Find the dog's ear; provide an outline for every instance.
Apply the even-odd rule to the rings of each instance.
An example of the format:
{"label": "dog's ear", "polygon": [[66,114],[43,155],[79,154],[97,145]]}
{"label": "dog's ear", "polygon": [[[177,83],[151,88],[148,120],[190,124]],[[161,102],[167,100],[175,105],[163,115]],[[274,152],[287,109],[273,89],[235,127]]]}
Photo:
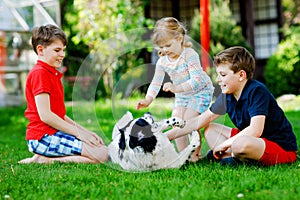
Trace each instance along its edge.
{"label": "dog's ear", "polygon": [[121,150],[125,150],[126,145],[125,136],[124,130],[120,129],[119,130],[120,134],[119,147]]}
{"label": "dog's ear", "polygon": [[152,153],[156,146],[157,142],[157,138],[153,135],[154,136],[138,139],[137,137],[131,136],[130,137],[129,144],[130,148],[134,149],[135,147],[139,146],[143,148],[144,152]]}
{"label": "dog's ear", "polygon": [[137,146],[141,146],[144,150],[144,151],[149,153],[153,152],[154,148],[155,149],[157,143],[157,139],[154,135],[150,137],[143,138],[140,140],[138,142]]}
{"label": "dog's ear", "polygon": [[137,146],[138,146],[138,138],[135,136],[130,135],[129,142],[129,146],[132,150],[133,149]]}

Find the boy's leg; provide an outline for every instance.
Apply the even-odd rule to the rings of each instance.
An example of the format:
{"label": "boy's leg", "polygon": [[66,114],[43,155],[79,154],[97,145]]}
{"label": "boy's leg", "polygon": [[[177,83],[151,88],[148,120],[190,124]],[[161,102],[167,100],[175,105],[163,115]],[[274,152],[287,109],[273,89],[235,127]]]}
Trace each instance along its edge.
{"label": "boy's leg", "polygon": [[[214,123],[210,123],[205,129],[204,133],[205,139],[207,142],[211,150],[212,150],[217,146],[222,143],[229,138],[230,138],[231,134],[232,128],[220,124]],[[230,156],[231,152],[228,152],[228,155],[224,155],[224,157],[229,156]]]}
{"label": "boy's leg", "polygon": [[48,157],[37,154],[34,154],[34,156],[30,158],[26,158],[22,160],[21,160],[17,163],[22,164],[37,163],[50,164],[55,162],[68,163],[72,162],[77,163],[96,163],[91,160],[91,159],[81,156],[72,156],[54,157]]}
{"label": "boy's leg", "polygon": [[277,144],[264,138],[259,138],[248,136],[240,136],[233,142],[232,147],[232,151],[234,155],[234,156],[241,160],[255,160],[264,165],[272,165],[286,163],[291,163],[295,162],[296,158],[296,152],[291,151],[287,151],[282,148]]}
{"label": "boy's leg", "polygon": [[94,146],[87,145],[86,143],[83,143],[82,148],[82,156],[87,158],[91,160],[95,163],[102,163],[106,161],[107,161],[108,157],[108,147],[104,145]]}
{"label": "boy's leg", "polygon": [[263,156],[266,146],[265,141],[261,138],[254,137],[252,136],[248,136],[244,135],[239,137],[234,140],[231,147],[232,153],[232,155],[240,160],[250,160],[248,159],[254,160],[258,160]]}
{"label": "boy's leg", "polygon": [[36,153],[33,157],[24,159],[19,161],[18,163],[22,164],[37,163],[43,163],[48,164],[56,162],[67,163],[71,162],[78,163],[102,163],[106,161],[108,157],[108,150],[106,146],[105,145],[94,147],[89,146],[84,143],[83,142],[82,150],[82,154],[77,156],[73,155],[73,156],[50,157],[43,156]]}
{"label": "boy's leg", "polygon": [[75,137],[71,135],[62,132],[58,132],[52,136],[46,135],[39,141],[36,140],[28,141],[29,150],[36,154],[32,158],[28,158],[20,161],[19,163],[29,163],[33,162],[38,163],[53,163],[54,161],[59,162],[65,162],[88,163],[93,163],[106,162],[108,155],[107,146],[100,144],[97,146],[91,146],[79,140]]}
{"label": "boy's leg", "polygon": [[206,140],[210,148],[213,149],[218,145],[222,143],[226,140],[230,138],[232,128],[219,124],[215,123],[211,123],[205,128],[204,135]]}

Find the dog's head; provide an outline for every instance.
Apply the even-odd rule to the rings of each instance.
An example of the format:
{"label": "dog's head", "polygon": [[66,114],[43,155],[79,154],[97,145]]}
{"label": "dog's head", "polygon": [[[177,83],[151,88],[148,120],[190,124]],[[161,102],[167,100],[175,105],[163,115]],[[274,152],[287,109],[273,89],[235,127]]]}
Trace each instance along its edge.
{"label": "dog's head", "polygon": [[137,147],[143,148],[144,152],[148,152],[151,153],[155,148],[157,141],[156,137],[151,130],[154,123],[154,120],[150,112],[147,112],[140,118],[132,120],[124,127],[120,129],[119,130],[121,134],[120,140],[119,143],[119,148],[123,150],[126,148],[126,143],[127,139],[129,139],[128,143],[130,148],[134,149]]}

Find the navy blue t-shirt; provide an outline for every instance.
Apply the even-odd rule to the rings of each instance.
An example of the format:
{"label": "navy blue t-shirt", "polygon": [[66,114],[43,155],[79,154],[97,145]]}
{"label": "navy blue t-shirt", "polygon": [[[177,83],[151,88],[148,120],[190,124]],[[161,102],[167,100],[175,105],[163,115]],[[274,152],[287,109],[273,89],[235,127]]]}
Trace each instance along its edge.
{"label": "navy blue t-shirt", "polygon": [[266,87],[266,86],[259,82],[251,79],[247,81],[247,82],[238,101],[235,98],[232,94],[220,94],[216,100],[210,108],[211,112],[216,114],[223,115],[227,113],[234,124],[239,130],[243,130],[245,128],[250,125],[250,118],[258,115],[262,115],[266,116],[264,128],[261,138],[265,138],[276,143],[284,149],[288,151],[297,151],[297,147],[296,138],[291,125],[287,119],[283,111],[278,105],[274,97]]}

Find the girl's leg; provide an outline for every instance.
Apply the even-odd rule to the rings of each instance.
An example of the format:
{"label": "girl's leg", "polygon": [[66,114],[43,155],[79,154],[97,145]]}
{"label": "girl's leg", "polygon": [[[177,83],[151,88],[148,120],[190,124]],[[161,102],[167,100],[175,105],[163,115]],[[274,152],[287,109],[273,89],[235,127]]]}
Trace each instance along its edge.
{"label": "girl's leg", "polygon": [[[183,118],[184,120],[188,120],[194,118],[199,115],[199,113],[192,109],[186,108],[184,112],[184,116]],[[201,145],[202,143],[200,142],[200,146],[195,150],[191,156],[191,160],[192,162],[196,162],[200,159],[202,158],[201,151]],[[202,136],[200,130],[198,130],[198,132],[200,140],[201,141],[202,140]]]}
{"label": "girl's leg", "polygon": [[[178,152],[180,152],[187,147],[188,142],[187,138],[189,137],[186,136],[181,136],[183,137],[176,138],[175,141]],[[177,117],[183,119],[184,119],[184,113],[186,108],[182,107],[178,107],[174,108],[172,113],[172,117]]]}
{"label": "girl's leg", "polygon": [[[195,117],[199,115],[199,113],[191,109],[190,109],[183,107],[176,107],[173,111],[172,116],[178,117],[182,119],[187,120]],[[176,139],[175,138],[176,145],[179,152],[186,148],[188,144],[188,136],[183,136]],[[200,151],[201,147],[202,146],[198,147],[192,155],[191,160],[191,161],[195,162],[199,160],[201,157]],[[201,139],[201,134],[199,133],[200,141]]]}

